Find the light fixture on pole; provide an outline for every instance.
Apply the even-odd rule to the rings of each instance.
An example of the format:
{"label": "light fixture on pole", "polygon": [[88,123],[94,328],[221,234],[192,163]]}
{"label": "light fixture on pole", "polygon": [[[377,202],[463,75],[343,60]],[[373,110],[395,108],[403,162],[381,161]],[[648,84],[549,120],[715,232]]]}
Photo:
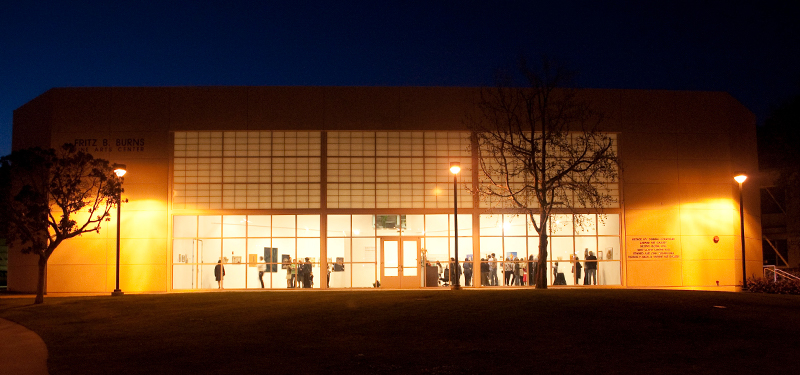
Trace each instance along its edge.
{"label": "light fixture on pole", "polygon": [[450,162],[450,171],[454,176],[454,230],[454,261],[451,267],[451,289],[456,290],[460,290],[460,276],[458,272],[459,265],[458,248],[458,228],[457,217],[458,213],[457,208],[457,202],[458,198],[457,191],[457,176],[461,169],[459,162]]}
{"label": "light fixture on pole", "polygon": [[746,272],[746,263],[745,240],[744,218],[743,205],[743,183],[747,178],[744,172],[739,172],[735,174],[734,180],[739,184],[739,201],[740,223],[740,228],[742,259],[742,290],[747,289]]}
{"label": "light fixture on pole", "polygon": [[[117,232],[116,237],[116,289],[112,292],[111,296],[120,296],[124,294],[120,289],[119,283],[120,265],[120,238],[121,206],[122,202],[121,195],[121,186],[118,198]],[[114,164],[112,167],[114,168],[114,172],[120,180],[126,173],[126,164]]]}

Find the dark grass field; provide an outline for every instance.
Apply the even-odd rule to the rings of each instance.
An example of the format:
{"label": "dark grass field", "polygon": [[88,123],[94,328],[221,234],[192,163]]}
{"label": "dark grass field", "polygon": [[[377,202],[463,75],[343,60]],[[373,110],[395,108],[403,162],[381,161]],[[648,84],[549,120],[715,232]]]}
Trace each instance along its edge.
{"label": "dark grass field", "polygon": [[688,373],[800,373],[800,297],[758,294],[651,290],[523,290],[403,291],[287,291],[162,294],[115,297],[46,297],[44,305],[34,306],[31,299],[0,298],[0,316],[23,325],[38,333],[48,346],[51,374],[165,373],[244,374],[263,373],[394,373],[449,374],[582,373],[665,374]]}

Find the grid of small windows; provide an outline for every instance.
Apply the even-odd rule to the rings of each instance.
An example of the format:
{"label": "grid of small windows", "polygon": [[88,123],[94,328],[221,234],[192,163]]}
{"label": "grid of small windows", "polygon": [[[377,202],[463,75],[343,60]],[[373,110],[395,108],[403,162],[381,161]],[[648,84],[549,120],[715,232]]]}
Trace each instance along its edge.
{"label": "grid of small windows", "polygon": [[241,131],[237,132],[175,132],[173,174],[173,209],[273,209],[320,208],[320,132],[291,132]]}
{"label": "grid of small windows", "polygon": [[[453,176],[449,171],[450,162],[457,161],[461,163],[462,171],[459,175],[459,183],[468,186],[471,182],[470,134],[466,132],[328,132],[328,208],[453,208]],[[459,207],[472,207],[472,194],[459,194]]]}
{"label": "grid of small windows", "polygon": [[[489,177],[485,175],[483,171],[479,171],[479,187],[482,192],[486,192],[490,191],[497,194],[480,194],[480,201],[479,206],[483,208],[511,208],[515,207],[513,202],[502,197],[508,194],[503,181],[503,174],[495,172],[500,170],[500,165],[497,161],[490,158],[483,159],[487,171],[490,171],[495,183],[493,184]],[[599,180],[605,182],[605,186],[597,189],[600,195],[609,195],[613,201],[602,206],[605,208],[620,208],[619,199],[620,195],[618,183],[607,180]],[[582,204],[576,196],[570,192],[566,192],[565,196],[557,200],[565,200],[564,204],[567,204],[572,207],[581,208],[588,206],[588,204]],[[510,185],[512,191],[521,191],[524,187],[526,183],[522,176],[512,177]],[[521,197],[521,200],[528,202],[528,207],[539,207],[537,199],[533,196],[527,198]],[[615,153],[617,152],[616,134],[604,134],[614,141],[612,148]],[[569,134],[569,141],[573,143],[578,142],[577,138],[580,134]],[[510,165],[510,169],[514,169],[514,165]]]}

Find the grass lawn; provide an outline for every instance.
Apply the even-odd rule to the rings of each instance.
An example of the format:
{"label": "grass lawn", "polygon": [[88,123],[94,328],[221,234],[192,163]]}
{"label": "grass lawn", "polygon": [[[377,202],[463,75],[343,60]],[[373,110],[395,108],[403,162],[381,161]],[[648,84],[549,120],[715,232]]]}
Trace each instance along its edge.
{"label": "grass lawn", "polygon": [[0,316],[28,327],[42,336],[49,349],[49,369],[52,374],[128,373],[327,373],[423,373],[427,374],[558,373],[800,373],[800,296],[655,290],[524,290],[404,291],[289,291],[162,294],[115,297],[45,297],[44,305],[32,306],[32,299],[0,298]]}

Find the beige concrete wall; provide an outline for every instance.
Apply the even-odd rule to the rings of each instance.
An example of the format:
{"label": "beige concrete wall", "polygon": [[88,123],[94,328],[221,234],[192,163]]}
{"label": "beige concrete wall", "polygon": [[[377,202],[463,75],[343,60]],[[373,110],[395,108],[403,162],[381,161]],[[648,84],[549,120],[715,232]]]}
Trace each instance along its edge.
{"label": "beige concrete wall", "polygon": [[[128,172],[125,176],[123,198],[128,200],[122,207],[120,245],[120,288],[125,292],[166,291],[168,283],[168,224],[169,164],[172,148],[169,134],[170,104],[168,90],[155,88],[129,89],[81,89],[82,95],[74,95],[68,90],[52,90],[55,96],[53,112],[56,125],[52,134],[52,147],[68,142],[74,143],[78,140],[92,140],[86,151],[99,158],[126,165]],[[112,208],[110,221],[106,222],[98,233],[85,234],[64,242],[52,255],[48,265],[48,291],[52,293],[65,292],[110,292],[115,290],[117,210]]]}
{"label": "beige concrete wall", "polygon": [[[739,236],[738,186],[733,179],[735,171],[743,170],[755,175],[757,158],[755,149],[750,142],[741,142],[741,138],[750,138],[755,142],[755,118],[733,99],[725,93],[631,92],[621,93],[621,116],[617,120],[622,130],[620,154],[623,164],[626,252],[626,285],[630,287],[673,287],[678,288],[729,289],[741,284],[741,240]],[[761,254],[757,186],[749,179],[745,186],[747,208],[748,268],[760,273]],[[674,253],[678,258],[666,260],[629,258],[636,244],[632,239],[642,237],[676,237]]]}

